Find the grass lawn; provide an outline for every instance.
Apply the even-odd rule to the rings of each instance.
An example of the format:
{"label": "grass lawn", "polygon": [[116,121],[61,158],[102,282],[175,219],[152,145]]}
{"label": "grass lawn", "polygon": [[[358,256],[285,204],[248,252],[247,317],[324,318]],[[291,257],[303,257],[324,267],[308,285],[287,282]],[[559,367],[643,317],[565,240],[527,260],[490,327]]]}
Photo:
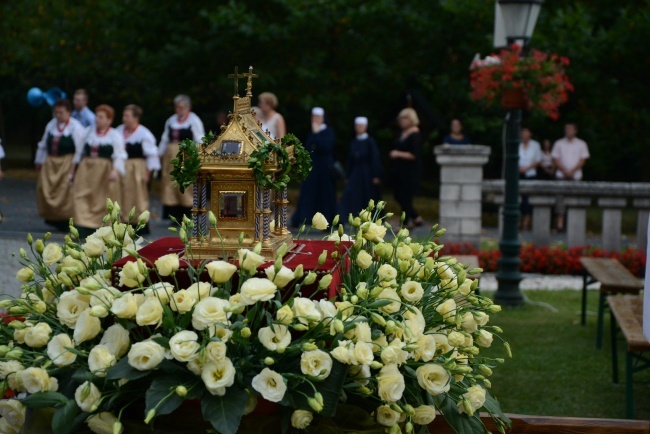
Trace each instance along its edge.
{"label": "grass lawn", "polygon": [[[579,325],[581,291],[564,290],[560,291],[527,291],[526,295],[530,300],[548,303],[560,311],[556,313],[544,307],[530,304],[523,307],[506,309],[491,318],[491,322],[504,328],[504,336],[512,346],[513,358],[495,370],[492,378],[493,390],[505,412],[532,415],[563,416],[603,418],[625,418],[624,353],[624,343],[619,340],[619,384],[612,383],[611,345],[609,331],[609,311],[605,315],[605,336],[602,349],[598,351],[595,346],[596,330],[597,292],[590,290],[588,311],[594,313],[587,316],[587,326]],[[650,369],[635,374],[635,418],[650,420]],[[500,345],[494,349],[504,354]]]}

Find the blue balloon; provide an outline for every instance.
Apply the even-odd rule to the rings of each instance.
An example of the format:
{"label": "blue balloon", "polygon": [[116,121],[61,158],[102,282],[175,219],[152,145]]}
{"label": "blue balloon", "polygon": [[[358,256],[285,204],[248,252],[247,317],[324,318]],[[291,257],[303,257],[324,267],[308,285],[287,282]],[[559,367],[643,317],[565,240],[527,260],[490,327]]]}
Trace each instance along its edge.
{"label": "blue balloon", "polygon": [[27,93],[27,99],[29,104],[34,107],[38,107],[38,106],[42,105],[43,101],[44,101],[44,97],[43,93],[41,89],[36,87],[32,87],[34,88],[29,89]]}
{"label": "blue balloon", "polygon": [[44,100],[46,101],[48,105],[53,106],[57,100],[61,99],[66,98],[66,93],[60,89],[55,87],[54,87],[46,91],[43,95]]}

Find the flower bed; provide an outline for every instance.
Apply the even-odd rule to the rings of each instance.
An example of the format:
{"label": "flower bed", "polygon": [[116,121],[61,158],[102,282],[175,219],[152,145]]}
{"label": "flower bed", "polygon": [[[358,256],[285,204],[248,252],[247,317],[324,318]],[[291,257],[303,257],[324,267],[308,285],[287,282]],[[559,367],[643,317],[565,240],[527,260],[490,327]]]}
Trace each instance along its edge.
{"label": "flower bed", "polygon": [[[531,244],[526,244],[522,246],[520,257],[521,261],[520,272],[556,275],[582,275],[583,269],[579,257],[608,257],[617,259],[637,277],[642,277],[645,271],[646,255],[642,252],[633,248],[628,248],[623,251],[613,251],[609,252],[602,249],[589,246],[565,249],[558,247],[537,247]],[[498,268],[498,260],[501,255],[500,251],[496,249],[486,250],[478,250],[472,245],[468,243],[449,243],[444,245],[442,252],[445,255],[478,255],[480,267],[489,272],[496,272]]]}

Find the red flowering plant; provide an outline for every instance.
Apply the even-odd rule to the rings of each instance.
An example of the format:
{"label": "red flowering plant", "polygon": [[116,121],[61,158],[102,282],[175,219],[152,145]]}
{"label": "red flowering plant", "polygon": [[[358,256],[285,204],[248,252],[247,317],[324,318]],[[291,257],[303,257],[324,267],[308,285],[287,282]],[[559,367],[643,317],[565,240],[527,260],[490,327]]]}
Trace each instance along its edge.
{"label": "red flowering plant", "polygon": [[470,67],[471,75],[472,98],[488,106],[499,103],[503,90],[510,89],[522,89],[527,97],[530,110],[555,119],[559,118],[559,106],[568,101],[568,92],[573,90],[573,86],[570,82],[564,68],[569,64],[569,59],[555,54],[549,54],[533,49],[528,56],[524,56],[520,46],[514,44],[508,49],[504,49],[483,59],[475,58]]}

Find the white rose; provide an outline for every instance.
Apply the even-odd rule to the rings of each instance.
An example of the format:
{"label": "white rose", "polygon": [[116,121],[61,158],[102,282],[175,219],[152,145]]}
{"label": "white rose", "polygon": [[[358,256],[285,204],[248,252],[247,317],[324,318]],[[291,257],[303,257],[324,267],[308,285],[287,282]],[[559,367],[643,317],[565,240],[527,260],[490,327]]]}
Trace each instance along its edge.
{"label": "white rose", "polygon": [[228,328],[218,324],[208,327],[208,333],[210,338],[216,337],[223,342],[228,342],[234,333]]}
{"label": "white rose", "polygon": [[413,251],[410,247],[405,245],[402,245],[396,248],[396,255],[398,259],[402,260],[407,261],[411,259],[413,255]]}
{"label": "white rose", "polygon": [[27,267],[20,269],[16,274],[16,279],[21,282],[30,282],[34,277],[34,272],[31,268]]}
{"label": "white rose", "polygon": [[212,261],[206,265],[206,269],[209,275],[213,282],[218,283],[224,283],[230,280],[230,279],[236,271],[237,267],[233,264],[223,261]]}
{"label": "white rose", "polygon": [[405,387],[405,383],[403,375],[400,372],[397,364],[388,364],[383,367],[377,376],[378,384],[378,394],[382,401],[389,403],[393,403],[399,401],[402,397]]}
{"label": "white rose", "polygon": [[389,281],[395,279],[397,276],[397,271],[394,267],[389,264],[384,264],[379,267],[378,272],[378,276],[380,280],[385,281]]}
{"label": "white rose", "polygon": [[373,362],[374,358],[373,353],[373,347],[371,343],[363,342],[359,342],[354,344],[354,348],[353,352],[355,361],[355,364],[362,365],[368,365]]}
{"label": "white rose", "polygon": [[455,278],[456,277],[451,266],[445,263],[441,262],[435,262],[434,265],[435,268],[437,273],[441,280],[451,280]]}
{"label": "white rose", "polygon": [[106,346],[113,355],[118,359],[124,355],[128,350],[130,345],[129,332],[124,327],[119,324],[114,324],[105,331],[101,339],[100,344]]}
{"label": "white rose", "polygon": [[479,330],[478,335],[476,338],[476,342],[479,346],[484,347],[490,347],[492,343],[493,339],[493,334],[485,330]]}
{"label": "white rose", "polygon": [[384,364],[391,364],[395,363],[401,365],[408,360],[408,352],[401,349],[406,345],[398,338],[396,338],[387,346],[381,351],[381,359]]}
{"label": "white rose", "polygon": [[252,387],[265,399],[272,402],[280,402],[283,398],[287,389],[284,379],[280,374],[268,368],[264,368],[260,373],[253,378],[252,383]]}
{"label": "white rose", "polygon": [[472,412],[468,412],[464,405],[462,400],[458,402],[459,413],[469,413],[471,417],[475,411],[480,409],[484,405],[486,398],[486,391],[482,387],[477,385],[478,386],[472,386],[468,388],[466,393],[462,395],[470,404]]}
{"label": "white rose", "polygon": [[274,297],[277,290],[277,286],[274,283],[267,279],[261,278],[250,278],[242,285],[241,290],[242,302],[246,305],[252,305],[260,301],[266,301],[270,300]]}
{"label": "white rose", "polygon": [[356,342],[372,342],[371,331],[370,325],[366,322],[356,322],[354,332],[354,337]]}
{"label": "white rose", "polygon": [[463,346],[465,342],[465,336],[461,333],[456,331],[452,331],[448,334],[447,338],[450,345],[457,348]]}
{"label": "white rose", "polygon": [[392,288],[388,287],[389,288],[384,288],[382,292],[377,296],[377,299],[384,300],[393,300],[390,304],[380,307],[383,311],[390,314],[395,313],[400,311],[401,307],[401,300],[399,296],[396,291]]}
{"label": "white rose", "polygon": [[231,314],[226,312],[225,309],[230,306],[230,302],[216,297],[207,297],[196,304],[196,305],[192,314],[192,324],[195,330],[203,330],[214,324],[219,323],[226,324]]}
{"label": "white rose", "polygon": [[457,290],[461,295],[466,296],[470,294],[471,290],[472,280],[470,279],[466,279],[458,288]]}
{"label": "white rose", "polygon": [[141,371],[150,370],[156,368],[161,363],[164,358],[165,353],[164,348],[154,341],[145,341],[133,344],[133,345],[128,353],[128,362],[132,367]]}
{"label": "white rose", "polygon": [[74,348],[74,344],[71,339],[67,334],[63,333],[54,336],[47,345],[47,354],[55,366],[65,366],[73,363],[76,359],[77,355],[67,350],[66,348]]}
{"label": "white rose", "polygon": [[436,349],[437,347],[435,338],[431,335],[421,335],[417,342],[418,347],[413,354],[413,358],[416,362],[421,360],[425,362],[432,360],[435,355]]}
{"label": "white rose", "polygon": [[198,335],[194,332],[185,330],[180,332],[179,332],[172,337],[169,342],[170,350],[173,357],[180,362],[187,362],[198,356],[198,350],[200,349],[200,345],[198,342]]}
{"label": "white rose", "polygon": [[424,291],[420,283],[416,281],[408,281],[402,285],[401,290],[401,295],[404,300],[411,303],[416,303],[420,301],[423,295]]}
{"label": "white rose", "polygon": [[351,241],[352,239],[349,235],[345,234],[344,233],[341,237],[336,231],[335,233],[333,233],[327,237],[327,241]]}
{"label": "white rose", "polygon": [[50,326],[46,323],[39,322],[35,326],[27,328],[24,338],[25,343],[29,346],[35,348],[39,348],[44,346],[48,343],[52,330]]}
{"label": "white rose", "polygon": [[232,386],[234,382],[236,371],[230,359],[226,358],[223,362],[211,362],[206,364],[203,368],[201,373],[201,377],[207,389],[212,395],[221,396],[225,395],[226,391],[226,388]]}
{"label": "white rose", "polygon": [[90,352],[88,358],[89,371],[99,377],[105,377],[108,369],[116,363],[116,357],[107,346],[100,344],[94,347]]}
{"label": "white rose", "polygon": [[118,318],[131,319],[136,316],[138,310],[138,306],[136,297],[131,293],[127,293],[116,299],[113,303],[110,311],[114,313]]}
{"label": "white rose", "polygon": [[284,305],[277,311],[276,316],[276,320],[282,324],[287,325],[291,324],[294,316],[293,312],[289,306],[288,305]]}
{"label": "white rose", "polygon": [[293,310],[295,318],[301,323],[305,325],[309,325],[309,323],[317,323],[322,319],[321,314],[317,308],[312,300],[307,298],[302,297],[298,297],[294,299]]}
{"label": "white rose", "polygon": [[101,323],[100,319],[91,315],[90,309],[87,309],[81,313],[75,326],[73,335],[74,341],[78,344],[92,339],[98,335],[101,330]]}
{"label": "white rose", "polygon": [[58,244],[54,243],[49,243],[45,248],[42,253],[43,262],[46,266],[50,266],[60,261],[63,257],[63,253],[61,248]]}
{"label": "white rose", "polygon": [[94,237],[90,238],[91,237],[87,238],[85,243],[81,246],[85,254],[89,257],[93,258],[102,256],[105,250],[105,245],[103,241],[99,238]]}
{"label": "white rose", "polygon": [[383,406],[378,407],[376,411],[377,422],[382,425],[390,427],[394,425],[399,421],[400,415],[397,411],[393,410],[390,406],[386,405],[381,405]]}
{"label": "white rose", "polygon": [[122,434],[124,431],[122,427],[120,426],[116,433],[113,428],[115,424],[119,421],[112,413],[108,412],[101,412],[103,413],[96,414],[90,417],[86,422],[89,428],[93,433],[98,434]]}
{"label": "white rose", "polygon": [[453,348],[449,343],[446,335],[445,335],[437,333],[432,335],[433,336],[435,341],[436,341],[436,348],[441,350],[441,354],[446,354],[453,350]]}
{"label": "white rose", "polygon": [[329,320],[322,322],[326,325],[330,323],[329,318],[334,318],[337,314],[337,309],[335,305],[331,302],[327,300],[319,300],[314,302],[315,307],[320,313],[321,319],[327,319]]}
{"label": "white rose", "polygon": [[172,284],[164,282],[159,282],[154,284],[148,288],[144,290],[144,295],[150,298],[154,298],[158,300],[165,305],[169,303],[170,298],[172,295],[174,290],[174,286]]}
{"label": "white rose", "polygon": [[56,391],[58,388],[58,382],[56,378],[51,378],[45,369],[33,367],[31,367],[21,371],[17,374],[19,376],[25,391],[31,394],[40,392],[51,391]]}
{"label": "white rose", "polygon": [[198,358],[193,359],[189,362],[188,362],[186,366],[187,366],[188,370],[198,376],[201,376],[202,370],[206,363],[204,360],[202,363],[202,358],[200,357],[196,357]]}
{"label": "white rose", "polygon": [[117,296],[121,295],[121,291],[120,291],[113,287],[108,287],[106,288],[101,288],[93,292],[90,297],[90,306],[94,307],[97,306],[103,306],[108,310]]}
{"label": "white rose", "polygon": [[452,323],[455,321],[456,309],[456,304],[453,299],[449,299],[436,307],[436,311],[440,314],[447,323]]}
{"label": "white rose", "polygon": [[306,429],[311,423],[313,419],[313,415],[310,411],[304,410],[295,410],[291,416],[291,423],[294,428],[299,429]]}
{"label": "white rose", "polygon": [[381,225],[378,225],[372,222],[367,223],[362,226],[363,238],[374,243],[379,243],[383,242],[383,238],[386,234],[387,228]]}
{"label": "white rose", "polygon": [[197,302],[206,298],[210,296],[213,289],[211,283],[207,282],[198,282],[188,286],[187,290],[191,297]]}
{"label": "white rose", "polygon": [[98,408],[101,398],[101,393],[99,390],[92,382],[86,381],[77,388],[75,392],[75,400],[77,404],[82,411],[90,413],[94,412]]}
{"label": "white rose", "polygon": [[258,338],[264,347],[271,351],[277,351],[282,353],[291,342],[291,335],[287,326],[274,324],[268,327],[260,328],[258,332]]}
{"label": "white rose", "polygon": [[326,230],[329,225],[328,221],[327,220],[323,214],[319,212],[318,212],[313,216],[312,221],[312,227],[313,227],[318,230]]}
{"label": "white rose", "polygon": [[180,265],[179,257],[176,253],[172,253],[159,257],[155,262],[156,268],[161,276],[169,276],[175,273],[179,269]]}
{"label": "white rose", "polygon": [[13,340],[20,344],[24,344],[25,343],[24,339],[26,334],[28,330],[27,328],[23,329],[14,330],[13,335]]}
{"label": "white rose", "polygon": [[321,350],[315,350],[311,351],[306,351],[301,354],[301,370],[303,374],[315,377],[320,377],[323,379],[327,378],[330,374],[333,363],[329,354]]}
{"label": "white rose", "polygon": [[160,326],[162,322],[163,310],[163,306],[157,298],[147,297],[145,301],[138,308],[136,316],[136,323],[141,326],[149,325]]}
{"label": "white rose", "polygon": [[489,317],[490,316],[485,313],[480,311],[477,311],[473,313],[473,315],[475,320],[479,326],[485,326],[489,321]]}
{"label": "white rose", "polygon": [[74,328],[78,319],[79,315],[89,307],[89,303],[83,299],[83,297],[75,290],[72,291],[64,292],[60,297],[57,307],[57,316],[60,322],[70,328]]}
{"label": "white rose", "polygon": [[461,328],[467,332],[469,333],[473,333],[477,331],[478,329],[478,324],[474,316],[471,312],[467,312],[462,315],[461,324]]}
{"label": "white rose", "polygon": [[428,425],[433,422],[436,416],[436,410],[434,406],[426,405],[422,405],[414,408],[414,413],[412,417],[413,422],[420,425]]}
{"label": "white rose", "polygon": [[206,354],[209,360],[219,363],[224,361],[226,357],[227,348],[225,343],[212,341],[207,344],[206,349]]}
{"label": "white rose", "polygon": [[180,291],[173,293],[171,299],[170,303],[170,307],[172,310],[182,314],[190,311],[196,302],[189,292],[186,290],[180,290]]}
{"label": "white rose", "polygon": [[258,267],[265,262],[264,258],[260,255],[253,252],[247,249],[239,249],[238,254],[240,268],[246,271],[251,275],[256,273]]}
{"label": "white rose", "polygon": [[437,364],[430,363],[421,366],[416,370],[416,374],[419,385],[429,393],[434,396],[448,392],[450,388],[450,374],[445,368]]}
{"label": "white rose", "polygon": [[6,421],[9,425],[17,431],[20,431],[25,420],[26,411],[26,407],[18,400],[14,399],[10,399],[4,400],[4,399],[0,401],[0,414]]}
{"label": "white rose", "polygon": [[372,256],[369,253],[364,250],[361,250],[357,256],[356,261],[355,261],[358,266],[363,269],[369,269],[373,262]]}
{"label": "white rose", "polygon": [[282,266],[277,274],[275,272],[275,268],[272,264],[272,266],[266,268],[265,271],[268,279],[275,284],[278,288],[283,288],[292,281],[295,277],[294,272],[285,266]]}
{"label": "white rose", "polygon": [[354,305],[348,301],[344,301],[342,302],[336,302],[335,304],[337,308],[337,314],[339,311],[342,315],[342,319],[344,320],[351,316],[354,312]]}
{"label": "white rose", "polygon": [[127,262],[119,273],[120,278],[119,285],[122,286],[126,286],[132,288],[139,287],[144,281],[146,277],[144,273],[146,272],[147,268],[143,261],[139,258],[135,261]]}

